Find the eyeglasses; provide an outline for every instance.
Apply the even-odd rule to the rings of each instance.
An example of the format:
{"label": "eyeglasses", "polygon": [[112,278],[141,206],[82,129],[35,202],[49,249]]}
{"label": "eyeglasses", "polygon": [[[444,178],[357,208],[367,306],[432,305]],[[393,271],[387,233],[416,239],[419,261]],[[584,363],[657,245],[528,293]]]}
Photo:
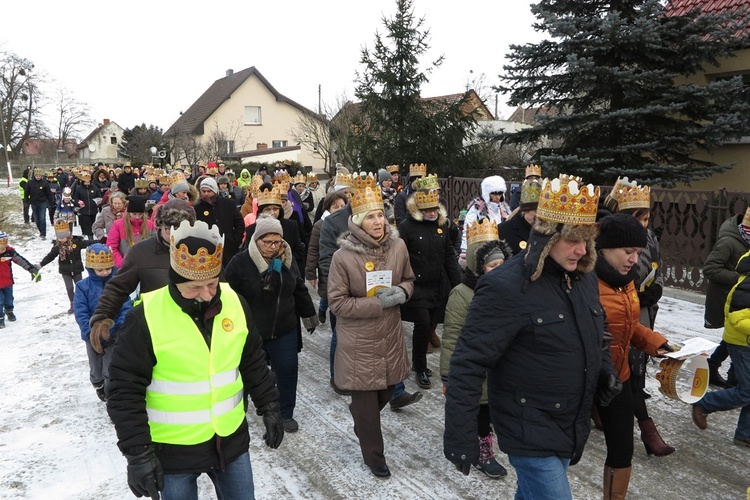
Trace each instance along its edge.
{"label": "eyeglasses", "polygon": [[272,240],[272,241],[260,239],[259,241],[265,245],[266,246],[272,248],[279,247],[282,243],[283,240]]}

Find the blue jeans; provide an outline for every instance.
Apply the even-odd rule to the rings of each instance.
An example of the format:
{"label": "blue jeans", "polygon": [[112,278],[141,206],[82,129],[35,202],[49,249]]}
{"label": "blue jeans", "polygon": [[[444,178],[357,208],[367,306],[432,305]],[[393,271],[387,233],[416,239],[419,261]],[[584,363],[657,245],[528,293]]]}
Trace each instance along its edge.
{"label": "blue jeans", "polygon": [[[8,287],[0,289],[0,294],[2,297],[2,304],[6,311],[14,308],[14,304],[13,285],[6,286]],[[0,314],[3,312],[0,308]]]}
{"label": "blue jeans", "polygon": [[405,383],[404,385],[403,381],[396,384],[395,383],[394,389],[393,396],[392,394],[391,401],[392,401],[396,399],[400,396],[404,394],[406,392],[405,387]]}
{"label": "blue jeans", "polygon": [[543,457],[533,457],[509,455],[509,461],[516,471],[517,477],[517,487],[515,500],[540,500],[544,499],[557,500],[573,499],[567,476],[567,470],[571,460],[555,456]]}
{"label": "blue jeans", "polygon": [[281,415],[283,419],[292,418],[296,402],[296,391],[298,379],[298,351],[296,328],[274,339],[264,339],[263,345],[271,363],[271,367],[276,376],[276,381],[280,394]]}
{"label": "blue jeans", "polygon": [[[254,487],[252,470],[248,451],[226,465],[225,470],[211,470],[206,473],[214,484],[218,500],[239,500],[254,499]],[[197,481],[200,473],[190,473],[186,474],[164,474],[164,489],[161,496],[165,500],[198,500]]]}
{"label": "blue jeans", "polygon": [[[329,357],[330,367],[330,376],[332,380],[334,377],[334,363],[335,353],[337,345],[336,320],[336,316],[331,312],[329,312],[330,323],[331,327],[332,335],[330,345]],[[326,302],[327,305],[327,299]]]}
{"label": "blue jeans", "polygon": [[36,225],[40,232],[41,236],[46,238],[46,219],[48,211],[49,205],[48,201],[40,204],[32,204],[31,206]]}
{"label": "blue jeans", "polygon": [[728,351],[737,381],[737,385],[724,390],[708,392],[696,405],[706,413],[741,408],[734,437],[738,439],[745,440],[750,438],[750,347],[727,344]]}

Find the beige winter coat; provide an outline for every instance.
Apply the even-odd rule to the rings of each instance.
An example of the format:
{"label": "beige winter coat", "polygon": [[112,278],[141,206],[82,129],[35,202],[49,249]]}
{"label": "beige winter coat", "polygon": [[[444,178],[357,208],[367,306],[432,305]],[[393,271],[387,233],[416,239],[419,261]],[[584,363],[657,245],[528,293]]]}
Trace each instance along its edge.
{"label": "beige winter coat", "polygon": [[377,297],[366,297],[366,274],[368,270],[392,270],[392,286],[399,286],[405,290],[407,297],[412,296],[414,275],[409,262],[407,249],[394,228],[386,224],[386,236],[378,243],[352,222],[350,217],[348,224],[349,231],[339,239],[340,248],[333,255],[328,278],[328,293],[329,307],[337,319],[337,346],[334,364],[335,384],[343,389],[362,391],[381,390],[404,380],[410,375],[410,369],[401,321],[400,308],[396,306],[383,310]]}

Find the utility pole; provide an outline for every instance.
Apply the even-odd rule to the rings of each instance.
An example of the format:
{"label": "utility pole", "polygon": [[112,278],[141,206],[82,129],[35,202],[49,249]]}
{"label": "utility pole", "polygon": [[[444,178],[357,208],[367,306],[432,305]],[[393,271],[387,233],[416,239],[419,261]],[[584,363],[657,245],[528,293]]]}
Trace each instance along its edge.
{"label": "utility pole", "polygon": [[12,180],[12,176],[11,165],[9,155],[9,145],[6,138],[5,125],[3,110],[4,104],[0,104],[0,131],[2,131],[2,147],[4,151],[8,175],[8,187]]}

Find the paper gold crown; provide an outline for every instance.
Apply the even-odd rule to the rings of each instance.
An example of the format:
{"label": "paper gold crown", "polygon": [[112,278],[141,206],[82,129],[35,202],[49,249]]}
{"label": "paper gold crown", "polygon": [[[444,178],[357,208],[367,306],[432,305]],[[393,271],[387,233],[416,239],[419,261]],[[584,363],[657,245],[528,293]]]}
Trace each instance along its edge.
{"label": "paper gold crown", "polygon": [[541,167],[535,164],[531,164],[526,167],[525,172],[525,178],[528,178],[530,176],[534,176],[541,177],[542,173],[542,171]]}
{"label": "paper gold crown", "polygon": [[264,179],[263,175],[259,174],[254,174],[251,180],[250,190],[253,197],[258,197],[260,186],[264,183]]}
{"label": "paper gold crown", "polygon": [[117,166],[114,170],[116,175],[120,175],[122,172],[122,168],[118,167]]}
{"label": "paper gold crown", "polygon": [[277,186],[282,197],[287,196],[291,186],[290,181],[286,180],[285,181],[281,181],[276,183],[276,188]]}
{"label": "paper gold crown", "polygon": [[365,188],[376,189],[377,187],[377,180],[373,173],[366,173],[362,172],[361,174],[353,176],[351,184],[351,187],[356,190],[364,190]]}
{"label": "paper gold crown", "polygon": [[102,250],[98,252],[90,247],[86,250],[86,267],[92,269],[108,269],[114,267],[114,257],[111,249]]}
{"label": "paper gold crown", "polygon": [[399,173],[400,166],[398,165],[389,165],[385,167],[385,168],[387,172],[392,174],[395,173]]}
{"label": "paper gold crown", "polygon": [[276,186],[270,190],[267,189],[263,191],[258,192],[257,196],[258,200],[258,206],[273,205],[282,205],[281,193],[278,186]]}
{"label": "paper gold crown", "polygon": [[276,170],[274,173],[273,182],[276,183],[283,182],[287,181],[286,182],[290,181],[291,177],[287,171],[285,170]]}
{"label": "paper gold crown", "polygon": [[135,179],[134,186],[136,189],[141,188],[148,188],[148,182],[146,179],[140,178],[139,179]]}
{"label": "paper gold crown", "polygon": [[161,175],[159,178],[159,184],[162,185],[170,185],[170,177],[167,175]]}
{"label": "paper gold crown", "polygon": [[427,175],[427,165],[423,163],[417,164],[410,164],[409,171],[409,177],[423,176]]}
{"label": "paper gold crown", "polygon": [[351,187],[352,185],[353,180],[351,175],[349,174],[337,173],[336,176],[335,181],[335,185],[338,186],[344,186]]}
{"label": "paper gold crown", "polygon": [[213,176],[217,176],[218,174],[218,168],[216,167],[208,167],[206,170],[206,175]]}
{"label": "paper gold crown", "polygon": [[417,180],[415,186],[417,190],[431,190],[440,188],[437,175],[431,174],[421,178]]}
{"label": "paper gold crown", "polygon": [[601,190],[591,184],[582,186],[570,176],[563,175],[550,181],[547,177],[542,183],[540,199],[537,209],[536,217],[543,221],[557,223],[579,225],[591,225],[595,223],[598,203]]}
{"label": "paper gold crown", "polygon": [[69,222],[63,219],[59,219],[55,221],[54,226],[55,234],[57,238],[65,238],[71,235],[70,227]]}
{"label": "paper gold crown", "polygon": [[[217,225],[209,226],[206,222],[197,220],[191,227],[189,220],[183,220],[177,228],[173,228],[170,234],[170,265],[177,274],[192,281],[197,281],[215,278],[221,272],[224,247],[224,238],[220,233]],[[197,238],[215,245],[215,250],[211,254],[206,247],[199,247],[195,253],[191,253],[186,244],[181,241],[189,237]]]}
{"label": "paper gold crown", "polygon": [[81,181],[90,181],[91,179],[91,175],[89,172],[83,171],[76,177]]}
{"label": "paper gold crown", "polygon": [[499,240],[498,225],[492,222],[488,217],[480,221],[473,221],[467,228],[467,244],[470,245],[483,242]]}
{"label": "paper gold crown", "polygon": [[33,169],[33,174],[36,175],[44,175],[43,172],[42,168],[38,168],[38,167]]}
{"label": "paper gold crown", "polygon": [[417,206],[420,210],[433,208],[437,208],[439,205],[439,196],[437,190],[425,191],[419,190],[414,193],[415,198]]}
{"label": "paper gold crown", "polygon": [[522,185],[520,204],[523,209],[525,204],[530,208],[530,204],[535,206],[539,203],[541,192],[541,185],[537,180],[530,181],[525,179]]}
{"label": "paper gold crown", "polygon": [[350,202],[352,213],[354,215],[365,213],[375,210],[383,210],[384,208],[381,192],[379,188],[366,187],[363,189],[355,189]]}
{"label": "paper gold crown", "polygon": [[314,182],[318,182],[318,180],[317,173],[311,172],[307,175],[307,183],[309,184]]}
{"label": "paper gold crown", "polygon": [[174,187],[176,184],[185,183],[186,181],[185,177],[183,173],[179,171],[173,171],[170,176],[170,187]]}
{"label": "paper gold crown", "polygon": [[306,177],[303,173],[299,172],[294,176],[293,180],[293,184],[298,184],[300,183],[305,184],[307,181]]}
{"label": "paper gold crown", "polygon": [[638,186],[635,181],[629,181],[627,177],[621,178],[618,177],[610,196],[616,200],[618,204],[618,210],[631,209],[637,209],[641,208],[650,209],[651,205],[650,196],[650,188],[647,186]]}

